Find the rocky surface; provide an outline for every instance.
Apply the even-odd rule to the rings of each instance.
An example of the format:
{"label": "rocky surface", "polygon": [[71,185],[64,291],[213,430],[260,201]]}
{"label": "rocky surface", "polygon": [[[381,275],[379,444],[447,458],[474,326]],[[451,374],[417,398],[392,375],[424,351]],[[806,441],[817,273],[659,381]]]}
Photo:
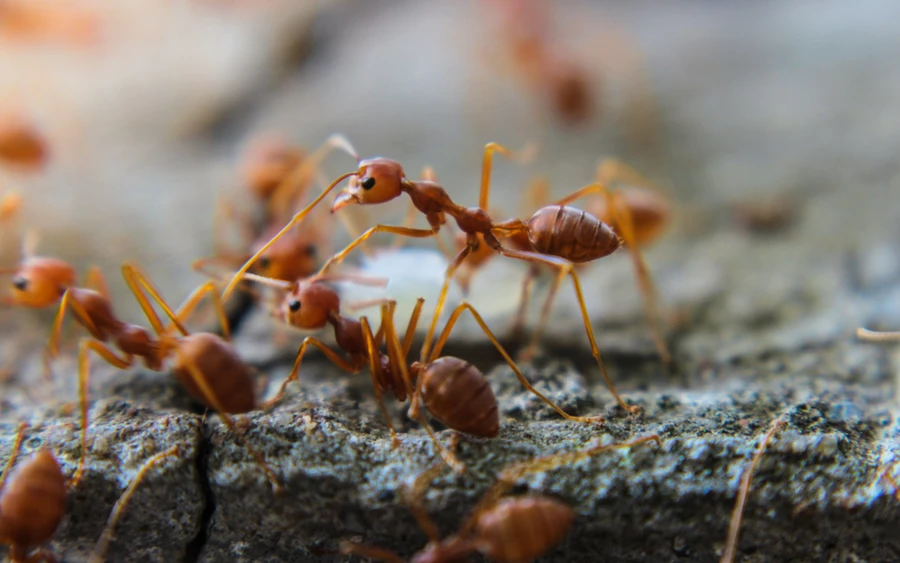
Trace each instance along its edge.
{"label": "rocky surface", "polygon": [[[565,422],[521,387],[476,326],[464,319],[445,353],[467,358],[485,371],[500,402],[502,431],[498,440],[462,439],[458,450],[467,474],[441,473],[424,498],[443,534],[452,534],[504,465],[514,461],[657,433],[663,444],[616,451],[522,480],[514,493],[546,492],[575,507],[574,530],[546,561],[718,561],[741,474],[774,418],[786,421],[762,458],[748,501],[737,561],[888,561],[900,558],[900,505],[877,475],[898,456],[897,378],[900,368],[896,348],[856,342],[855,327],[900,327],[900,201],[896,160],[900,113],[887,111],[900,92],[894,5],[872,2],[868,9],[830,4],[815,8],[770,4],[727,6],[700,2],[653,10],[602,5],[589,8],[600,29],[626,28],[645,52],[660,117],[661,141],[655,152],[626,142],[616,111],[624,86],[603,73],[614,95],[602,126],[563,131],[521,100],[507,78],[475,77],[467,32],[485,24],[472,5],[348,4],[328,13],[315,34],[308,64],[205,137],[186,140],[188,153],[164,150],[158,160],[182,163],[128,184],[138,194],[125,205],[140,205],[140,186],[185,186],[171,178],[196,178],[190,204],[176,212],[191,215],[216,192],[238,141],[249,131],[275,127],[312,146],[334,130],[345,132],[364,154],[380,153],[400,159],[410,172],[429,162],[458,201],[475,201],[481,148],[487,138],[513,144],[536,138],[542,152],[528,168],[498,164],[495,202],[517,213],[522,182],[533,172],[549,175],[557,192],[588,182],[599,156],[616,153],[670,186],[676,214],[670,233],[646,254],[663,302],[673,363],[663,367],[649,338],[629,260],[613,255],[582,273],[601,353],[621,394],[644,412],[629,417],[612,399],[591,356],[569,286],[562,290],[538,359],[521,365],[536,387],[573,414],[606,416],[606,426]],[[437,462],[432,443],[399,404],[389,405],[403,445],[394,451],[366,374],[347,375],[312,355],[285,401],[272,411],[252,413],[238,426],[286,485],[277,496],[239,439],[214,416],[204,419],[167,374],[114,372],[93,362],[92,444],[86,478],[71,494],[71,510],[53,545],[64,561],[82,561],[98,537],[115,498],[143,460],[177,442],[183,454],[152,471],[120,524],[109,561],[343,561],[334,551],[344,539],[393,549],[406,559],[428,541],[403,503],[405,486]],[[19,310],[1,319],[4,355],[17,370],[3,388],[1,454],[6,458],[18,419],[33,422],[26,450],[49,443],[70,473],[79,454],[74,353],[71,345],[55,365],[53,385],[40,382],[40,355],[25,353],[42,341],[50,319]],[[104,248],[107,264],[138,256],[169,296],[186,292],[197,279],[179,275],[197,250],[169,232],[162,200],[143,223],[155,244],[146,248]],[[469,298],[503,337],[515,308],[522,266],[497,260],[477,276]],[[278,345],[266,314],[257,311],[235,343],[273,387],[286,375],[297,339]],[[751,231],[734,218],[733,204],[777,197],[796,202],[797,213],[780,232]],[[573,45],[586,45],[587,17],[568,14]],[[200,241],[209,240],[207,223],[187,228]],[[368,221],[393,219],[390,211],[369,213]],[[348,164],[335,157],[328,173],[338,174]],[[410,285],[396,284],[408,304]]]}

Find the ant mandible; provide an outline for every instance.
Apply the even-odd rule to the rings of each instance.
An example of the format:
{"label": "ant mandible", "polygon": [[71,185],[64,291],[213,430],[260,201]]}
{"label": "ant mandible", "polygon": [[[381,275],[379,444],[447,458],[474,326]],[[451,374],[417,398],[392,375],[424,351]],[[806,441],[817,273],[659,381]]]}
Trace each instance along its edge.
{"label": "ant mandible", "polygon": [[[231,414],[245,413],[255,409],[257,404],[253,384],[252,369],[242,361],[227,341],[229,335],[226,317],[219,298],[217,285],[209,281],[195,290],[174,313],[135,264],[125,263],[121,268],[123,277],[157,335],[142,327],[126,323],[117,318],[108,297],[99,292],[84,288],[70,287],[63,296],[48,346],[49,358],[57,354],[59,337],[66,310],[71,309],[77,321],[90,332],[90,338],[83,339],[79,347],[79,392],[82,421],[82,453],[74,478],[77,483],[82,476],[87,449],[89,355],[92,351],[118,370],[131,367],[137,358],[142,358],[147,369],[161,371],[166,360],[173,359],[172,373],[191,396],[218,413],[231,431],[235,432],[278,492],[282,489],[279,481],[260,453],[255,450],[237,429]],[[189,333],[182,322],[192,312],[207,293],[211,296],[226,338],[210,333]],[[165,327],[151,304],[151,299],[159,305],[172,322],[171,326]],[[110,340],[124,354],[118,355],[108,344]],[[173,335],[176,329],[181,335]]]}
{"label": "ant mandible", "polygon": [[[632,447],[652,441],[660,444],[659,436],[651,435],[623,443],[589,448],[578,452],[552,455],[510,465],[500,473],[495,484],[482,497],[457,534],[444,540],[439,539],[438,529],[421,505],[421,499],[427,487],[440,471],[439,466],[424,472],[415,480],[408,501],[411,512],[429,539],[429,543],[410,560],[416,563],[449,563],[461,560],[472,553],[481,553],[489,560],[499,563],[525,563],[543,555],[561,541],[568,533],[575,516],[572,508],[556,499],[543,495],[504,497],[515,485],[516,481],[530,473],[543,472],[615,449]],[[341,552],[377,559],[391,563],[403,563],[403,559],[389,550],[342,541]]]}
{"label": "ant mandible", "polygon": [[[49,449],[43,447],[27,461],[21,464],[10,474],[20,451],[28,425],[23,423],[19,425],[13,450],[0,477],[0,543],[9,546],[9,558],[12,563],[54,563],[58,561],[54,554],[41,547],[53,537],[65,515],[67,500],[67,489],[66,480],[59,463]],[[130,484],[117,502],[92,557],[90,562],[101,561],[115,526],[121,516],[126,505],[150,468],[163,459],[179,455],[180,451],[177,445],[150,457],[138,471]]]}
{"label": "ant mandible", "polygon": [[[427,219],[431,229],[418,229],[385,225],[377,225],[369,229],[324,264],[319,273],[340,262],[355,248],[376,233],[384,232],[417,238],[425,238],[435,236],[450,214],[467,237],[467,243],[448,267],[435,312],[427,334],[423,357],[427,356],[428,346],[434,335],[451,280],[460,264],[481,244],[485,244],[501,255],[535,264],[545,264],[558,269],[558,285],[566,275],[571,276],[592,353],[610,389],[620,406],[632,413],[640,412],[640,407],[627,405],[615,389],[600,356],[575,264],[589,262],[611,254],[620,246],[620,238],[609,226],[585,211],[564,205],[553,205],[542,207],[526,220],[515,219],[494,223],[487,212],[489,195],[491,163],[494,151],[509,156],[515,154],[499,144],[489,143],[484,149],[479,207],[463,207],[456,204],[443,187],[433,182],[408,180],[399,162],[382,157],[359,161],[358,170],[341,175],[305,208],[296,214],[280,232],[257,252],[235,275],[223,293],[223,299],[227,299],[234,287],[257,258],[295,225],[302,221],[319,202],[344,179],[351,178],[350,185],[339,194],[332,207],[332,212],[351,204],[377,204],[392,200],[404,193],[408,194],[413,204]],[[527,251],[505,248],[500,243],[497,237],[512,237],[525,233],[532,248]],[[574,193],[605,189],[602,185],[592,183]]]}

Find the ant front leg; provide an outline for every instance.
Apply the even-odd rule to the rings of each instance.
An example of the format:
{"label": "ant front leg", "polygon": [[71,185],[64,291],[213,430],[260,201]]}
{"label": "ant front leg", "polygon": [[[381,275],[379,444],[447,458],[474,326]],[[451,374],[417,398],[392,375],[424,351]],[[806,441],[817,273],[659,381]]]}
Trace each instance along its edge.
{"label": "ant front leg", "polygon": [[482,210],[487,210],[489,206],[489,196],[493,154],[497,152],[511,159],[526,162],[531,158],[536,151],[535,147],[528,145],[519,152],[515,152],[495,142],[491,142],[485,145],[483,158],[480,189],[479,206]]}
{"label": "ant front leg", "polygon": [[130,354],[120,357],[107,345],[99,341],[91,339],[83,339],[80,345],[79,354],[79,395],[82,424],[81,456],[72,479],[72,486],[76,486],[82,477],[84,470],[84,463],[87,456],[87,439],[89,424],[88,405],[90,358],[90,351],[94,352],[109,364],[121,370],[129,368],[133,363],[133,358]]}
{"label": "ant front leg", "polygon": [[[175,317],[180,321],[185,321],[194,311],[199,303],[206,295],[210,295],[221,327],[223,336],[226,341],[230,341],[231,337],[227,314],[224,308],[218,291],[218,287],[216,283],[212,281],[207,281],[193,291],[178,308]],[[164,329],[166,333],[171,332],[176,326],[173,322]]]}
{"label": "ant front leg", "polygon": [[283,399],[287,386],[290,382],[298,380],[300,367],[304,356],[309,346],[313,346],[317,348],[330,360],[339,368],[351,373],[357,373],[359,368],[351,364],[336,353],[321,341],[314,337],[308,335],[303,341],[301,345],[289,376],[285,379],[275,397],[263,403],[262,408],[266,409],[278,403]]}
{"label": "ant front leg", "polygon": [[[360,322],[363,335],[364,336],[373,388],[380,408],[388,426],[391,438],[392,449],[397,448],[400,444],[389,413],[384,402],[382,386],[378,375],[382,373],[379,355],[368,319],[365,317],[361,317]],[[385,321],[386,317],[385,312],[386,307],[391,307],[391,304],[382,304],[382,324],[379,331],[386,330],[386,326]]]}
{"label": "ant front leg", "polygon": [[605,423],[605,418],[601,416],[591,417],[574,416],[567,413],[539,391],[535,389],[509,355],[474,307],[468,303],[462,302],[452,313],[427,361],[429,364],[437,360],[443,347],[446,343],[452,330],[462,313],[466,310],[470,312],[485,334],[513,371],[520,383],[529,391],[567,420],[575,422],[588,423]]}
{"label": "ant front leg", "polygon": [[162,322],[144,291],[150,294],[152,298],[163,310],[172,321],[174,325],[182,335],[188,335],[189,333],[179,318],[162,298],[158,291],[152,286],[146,275],[139,270],[136,264],[125,262],[121,268],[122,275],[146,317],[158,335],[167,334],[167,329],[163,326]]}
{"label": "ant front leg", "polygon": [[84,325],[91,334],[98,334],[99,332],[91,317],[78,300],[72,297],[72,293],[71,289],[67,289],[63,295],[60,304],[59,309],[52,325],[51,334],[44,356],[44,375],[45,379],[49,379],[51,375],[51,362],[58,355],[59,349],[59,341],[61,337],[61,332],[66,310],[71,308],[80,322]]}
{"label": "ant front leg", "polygon": [[[472,245],[467,244],[458,254],[454,260],[448,267],[445,274],[445,278],[437,302],[433,317],[427,333],[421,354],[420,360],[424,362],[428,356],[432,340],[436,331],[438,321],[443,309],[449,289],[449,285],[454,276],[456,271],[469,254],[473,251]],[[417,408],[417,401],[413,400],[413,408]]]}
{"label": "ant front leg", "polygon": [[579,277],[572,263],[559,257],[533,252],[520,251],[505,248],[501,248],[500,253],[505,256],[530,262],[536,264],[545,264],[557,268],[559,272],[556,283],[557,287],[566,275],[571,276],[582,317],[592,353],[600,368],[608,387],[621,407],[631,414],[636,414],[640,412],[640,407],[627,405],[616,390],[602,361],[596,341],[584,298]]}
{"label": "ant front leg", "polygon": [[391,233],[408,237],[419,238],[426,238],[434,236],[438,233],[438,229],[419,229],[385,225],[376,225],[366,231],[341,251],[330,258],[320,269],[317,275],[320,276],[326,273],[329,268],[335,264],[339,264],[358,246],[375,234],[381,232]]}

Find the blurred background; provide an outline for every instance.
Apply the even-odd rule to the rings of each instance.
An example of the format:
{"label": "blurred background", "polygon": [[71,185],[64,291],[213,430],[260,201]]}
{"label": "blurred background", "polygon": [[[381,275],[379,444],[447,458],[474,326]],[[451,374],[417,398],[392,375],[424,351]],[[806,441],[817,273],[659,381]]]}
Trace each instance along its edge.
{"label": "blurred background", "polygon": [[[169,299],[176,302],[205,278],[191,271],[192,260],[214,254],[214,213],[220,200],[253,212],[239,169],[252,138],[264,133],[311,151],[333,133],[344,133],[363,157],[381,155],[399,160],[412,178],[428,164],[458,203],[476,205],[483,146],[492,140],[516,149],[533,142],[538,152],[527,165],[496,159],[491,203],[500,215],[527,215],[529,181],[542,176],[558,197],[592,180],[602,157],[620,158],[659,184],[674,203],[674,225],[647,256],[664,296],[673,307],[706,291],[684,280],[716,276],[727,261],[753,260],[715,242],[747,229],[767,231],[767,223],[820,221],[834,229],[788,230],[759,244],[788,246],[805,232],[828,233],[815,243],[835,255],[861,240],[883,250],[883,276],[894,275],[898,230],[883,232],[897,214],[900,135],[900,39],[895,28],[900,6],[891,1],[839,2],[563,2],[495,0],[445,2],[322,0],[124,0],[120,1],[0,0],[0,110],[31,125],[46,141],[48,159],[38,170],[2,169],[2,190],[19,190],[23,199],[22,215],[5,226],[3,266],[15,265],[19,233],[31,228],[41,234],[37,252],[70,260],[82,271],[93,263],[104,270],[123,315],[141,321],[117,271],[123,260],[137,260]],[[627,259],[621,258],[596,276],[591,306],[639,320],[641,310]],[[515,306],[520,277],[503,275],[503,268],[525,269],[493,262],[472,286],[472,300],[509,317]],[[357,215],[361,225],[400,222],[407,199]],[[48,317],[19,310],[6,316],[5,330],[35,324],[45,331]],[[353,159],[337,152],[321,166],[326,181],[355,168]],[[601,300],[601,287],[629,285],[625,300]],[[338,248],[350,238],[339,224],[326,244]],[[772,274],[760,263],[760,281]],[[238,241],[237,227],[224,238]]]}

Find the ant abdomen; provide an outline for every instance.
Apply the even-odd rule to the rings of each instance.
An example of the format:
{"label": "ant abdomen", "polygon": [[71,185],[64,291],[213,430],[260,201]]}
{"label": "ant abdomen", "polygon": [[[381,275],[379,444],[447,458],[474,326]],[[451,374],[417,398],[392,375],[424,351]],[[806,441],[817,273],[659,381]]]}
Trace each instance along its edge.
{"label": "ant abdomen", "polygon": [[617,250],[620,244],[619,237],[609,226],[590,214],[574,207],[552,205],[541,208],[530,218],[525,223],[529,238],[534,250],[539,253],[557,256],[574,263],[586,263],[606,256]]}
{"label": "ant abdomen", "polygon": [[493,562],[500,563],[513,563],[531,561],[541,556],[563,539],[570,529],[574,516],[572,509],[558,500],[543,496],[507,498],[500,501],[492,508],[480,515],[477,522],[477,549]]}
{"label": "ant abdomen", "polygon": [[10,477],[7,485],[0,496],[0,536],[13,544],[28,551],[45,543],[51,539],[64,516],[66,508],[66,487],[65,478],[58,462],[49,450],[43,449],[18,467]]}
{"label": "ant abdomen", "polygon": [[195,333],[178,339],[178,351],[172,371],[191,396],[212,408],[190,374],[188,364],[192,363],[211,389],[224,412],[232,414],[246,413],[255,409],[257,405],[251,370],[239,357],[232,347],[218,336],[210,333]]}
{"label": "ant abdomen", "polygon": [[497,401],[490,386],[482,374],[475,366],[461,359],[447,356],[438,359],[424,366],[417,363],[413,364],[411,374],[422,378],[421,387],[423,401],[433,416],[449,427],[460,432],[479,437],[496,437],[499,432],[499,415]]}

